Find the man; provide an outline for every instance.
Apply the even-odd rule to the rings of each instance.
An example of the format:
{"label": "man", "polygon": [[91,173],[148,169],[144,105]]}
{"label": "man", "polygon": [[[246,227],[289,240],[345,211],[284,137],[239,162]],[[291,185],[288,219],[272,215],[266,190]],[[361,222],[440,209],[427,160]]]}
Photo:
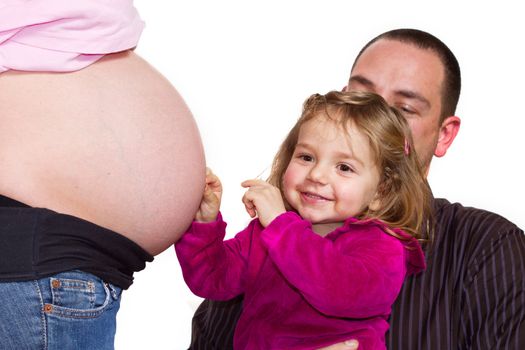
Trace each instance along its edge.
{"label": "man", "polygon": [[[443,199],[435,199],[435,229],[430,231],[425,249],[427,261],[427,271],[407,279],[392,310],[389,332],[385,338],[388,349],[525,349],[525,237],[522,230],[498,215],[485,211],[450,203]],[[371,91],[380,94],[392,105],[403,111],[412,129],[416,150],[427,173],[433,156],[443,157],[459,131],[460,119],[454,115],[460,92],[461,83],[459,66],[453,54],[440,40],[429,34],[418,30],[402,29],[383,33],[368,43],[359,54],[353,66],[347,89]],[[191,349],[230,349],[236,320],[241,310],[241,297],[225,303],[206,301],[200,306],[194,317]],[[330,349],[355,349],[355,343],[333,345]]]}

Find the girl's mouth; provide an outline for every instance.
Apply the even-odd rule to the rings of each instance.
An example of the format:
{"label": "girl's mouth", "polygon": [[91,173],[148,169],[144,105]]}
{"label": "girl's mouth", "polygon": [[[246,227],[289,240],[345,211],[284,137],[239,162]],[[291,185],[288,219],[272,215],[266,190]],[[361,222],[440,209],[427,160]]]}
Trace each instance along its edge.
{"label": "girl's mouth", "polygon": [[321,201],[329,201],[331,200],[327,198],[317,194],[310,192],[301,192],[301,196],[307,201],[309,202],[316,201],[314,202]]}

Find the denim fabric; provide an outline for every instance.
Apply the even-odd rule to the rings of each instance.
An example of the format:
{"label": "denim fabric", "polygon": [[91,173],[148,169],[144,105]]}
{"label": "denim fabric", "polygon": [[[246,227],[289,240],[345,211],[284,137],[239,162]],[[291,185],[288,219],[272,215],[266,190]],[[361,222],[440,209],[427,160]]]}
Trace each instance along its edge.
{"label": "denim fabric", "polygon": [[83,350],[96,350],[114,349],[114,339],[116,328],[116,315],[120,306],[121,288],[106,283],[96,276],[80,271],[69,271],[38,280],[22,282],[0,282],[0,299],[2,306],[0,313],[0,349],[33,350],[40,349],[45,350],[68,349]]}

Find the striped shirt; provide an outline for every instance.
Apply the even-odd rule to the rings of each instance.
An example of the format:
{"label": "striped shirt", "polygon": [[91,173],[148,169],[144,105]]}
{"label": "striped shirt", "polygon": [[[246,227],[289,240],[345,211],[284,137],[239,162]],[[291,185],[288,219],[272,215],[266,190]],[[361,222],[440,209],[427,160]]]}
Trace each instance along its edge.
{"label": "striped shirt", "polygon": [[[392,308],[389,331],[386,336],[387,349],[411,350],[429,349],[511,349],[520,350],[525,349],[525,236],[522,230],[502,217],[486,211],[450,203],[443,199],[435,199],[435,212],[436,227],[432,241],[426,248],[427,268],[423,273],[408,278]],[[242,296],[227,302],[204,301],[195,313],[192,324],[192,340],[189,350],[223,350],[232,349],[233,332],[242,308]]]}

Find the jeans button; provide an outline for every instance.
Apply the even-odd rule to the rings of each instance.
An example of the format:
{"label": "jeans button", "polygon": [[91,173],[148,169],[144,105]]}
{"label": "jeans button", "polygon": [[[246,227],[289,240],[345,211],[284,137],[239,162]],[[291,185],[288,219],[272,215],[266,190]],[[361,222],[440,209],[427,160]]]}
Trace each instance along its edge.
{"label": "jeans button", "polygon": [[55,279],[53,279],[51,283],[52,287],[56,289],[57,288],[59,288],[61,284],[59,280]]}
{"label": "jeans button", "polygon": [[53,311],[53,306],[50,304],[45,304],[44,307],[44,311],[45,313],[49,313]]}

